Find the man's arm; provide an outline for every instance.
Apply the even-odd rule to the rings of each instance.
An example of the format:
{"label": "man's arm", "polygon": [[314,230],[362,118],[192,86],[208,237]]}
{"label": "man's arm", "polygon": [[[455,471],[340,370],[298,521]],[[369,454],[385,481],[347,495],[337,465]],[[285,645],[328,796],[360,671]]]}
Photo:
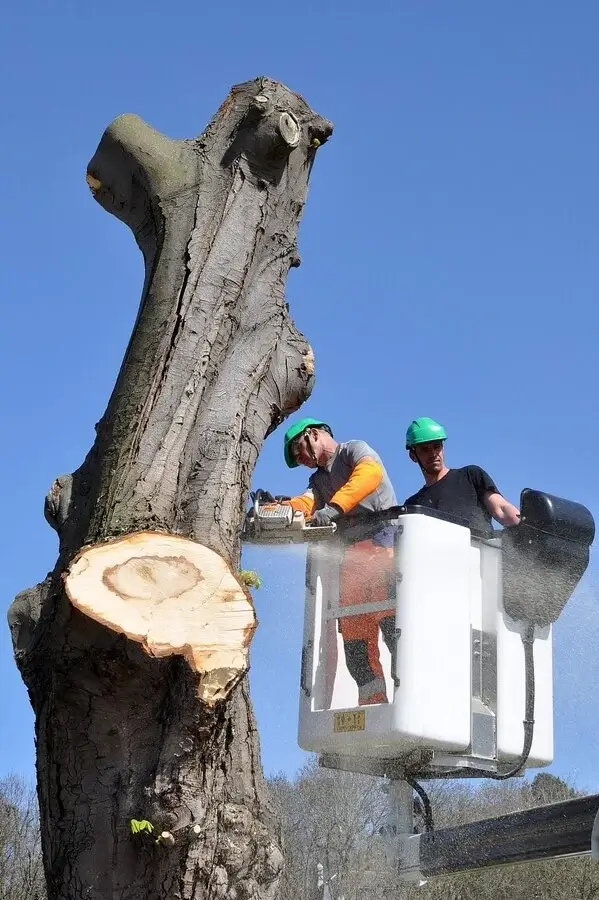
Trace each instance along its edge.
{"label": "man's arm", "polygon": [[505,526],[517,525],[520,521],[520,513],[518,509],[501,495],[494,481],[486,471],[478,466],[467,466],[468,476],[475,488],[479,500],[485,507],[489,514],[501,524]]}
{"label": "man's arm", "polygon": [[310,520],[313,525],[320,526],[330,525],[341,513],[347,513],[354,509],[359,503],[377,489],[383,479],[384,471],[381,463],[368,445],[362,441],[352,441],[347,443],[343,451],[346,457],[346,461],[352,466],[348,479],[335,493],[324,507],[315,511]]}
{"label": "man's arm", "polygon": [[374,458],[370,456],[362,456],[357,462],[345,484],[335,493],[329,502],[345,513],[349,512],[364,499],[377,489],[383,478],[383,469],[381,464]]}
{"label": "man's arm", "polygon": [[491,491],[485,494],[483,501],[485,507],[491,516],[504,526],[510,526],[519,524],[520,520],[520,514],[519,510],[499,493]]}
{"label": "man's arm", "polygon": [[287,503],[296,511],[302,512],[307,518],[311,516],[314,511],[315,505],[315,500],[313,492],[309,487],[303,494],[291,498],[285,502]]}
{"label": "man's arm", "polygon": [[378,487],[383,477],[382,465],[375,459],[371,457],[363,457],[357,462],[345,484],[338,490],[324,507],[315,511],[310,520],[313,525],[320,526],[328,526],[342,513],[348,513]]}

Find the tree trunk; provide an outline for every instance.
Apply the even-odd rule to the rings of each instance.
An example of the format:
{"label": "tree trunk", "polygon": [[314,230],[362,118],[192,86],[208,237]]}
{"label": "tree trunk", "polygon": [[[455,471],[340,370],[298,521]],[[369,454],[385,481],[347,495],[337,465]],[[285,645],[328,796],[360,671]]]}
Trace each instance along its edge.
{"label": "tree trunk", "polygon": [[[45,870],[50,900],[242,899],[275,897],[282,863],[277,826],[266,797],[254,719],[247,690],[247,648],[256,622],[250,596],[238,575],[240,532],[252,471],[264,438],[309,396],[313,380],[312,350],[289,318],[283,291],[288,269],[299,264],[295,237],[316,150],[333,132],[330,123],[314,114],[303,99],[278,83],[262,78],[234,88],[200,138],[173,142],[130,114],[117,118],[106,131],[88,168],[87,181],[98,203],[130,226],[145,259],[145,280],[139,313],[117,382],[88,457],[72,476],[59,476],[46,499],[46,517],[60,535],[58,565],[43,583],[18,595],[9,613],[16,657],[36,715],[37,767]],[[149,821],[155,829],[132,834],[131,819]]]}

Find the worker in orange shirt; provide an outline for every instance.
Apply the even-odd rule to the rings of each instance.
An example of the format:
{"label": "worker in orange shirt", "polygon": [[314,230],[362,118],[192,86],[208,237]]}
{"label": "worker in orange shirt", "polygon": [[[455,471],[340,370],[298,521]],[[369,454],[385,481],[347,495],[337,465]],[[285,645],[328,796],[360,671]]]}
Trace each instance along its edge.
{"label": "worker in orange shirt", "polygon": [[[343,517],[348,514],[375,513],[395,506],[397,501],[390,479],[377,453],[363,441],[353,440],[342,443],[336,442],[329,424],[315,418],[303,418],[289,427],[284,436],[284,455],[287,465],[291,468],[301,465],[314,469],[305,492],[286,501],[294,510],[303,512],[311,525],[322,526],[337,522],[341,539],[345,545],[340,567],[339,606],[351,606],[369,603],[388,604],[394,579],[393,551],[395,527],[392,521],[365,517],[343,527]],[[358,687],[359,705],[366,705],[387,702],[386,686],[379,655],[378,637],[380,629],[394,660],[395,654],[395,616],[389,609],[340,617],[340,629],[343,639],[347,667]]]}

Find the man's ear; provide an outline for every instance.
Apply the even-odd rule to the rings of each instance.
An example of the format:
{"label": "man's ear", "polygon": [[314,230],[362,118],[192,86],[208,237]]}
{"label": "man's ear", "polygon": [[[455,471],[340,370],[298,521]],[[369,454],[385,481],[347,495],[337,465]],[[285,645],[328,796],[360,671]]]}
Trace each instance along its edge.
{"label": "man's ear", "polygon": [[418,463],[418,459],[413,449],[409,449],[409,456],[412,461],[416,463]]}

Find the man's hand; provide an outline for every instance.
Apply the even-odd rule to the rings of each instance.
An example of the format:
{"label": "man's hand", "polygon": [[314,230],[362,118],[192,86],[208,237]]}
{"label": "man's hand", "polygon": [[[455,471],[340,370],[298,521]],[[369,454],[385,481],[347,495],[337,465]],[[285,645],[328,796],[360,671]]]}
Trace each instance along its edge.
{"label": "man's hand", "polygon": [[337,508],[326,504],[323,508],[316,510],[309,521],[309,524],[320,527],[331,525],[335,519],[339,518],[340,512]]}
{"label": "man's hand", "polygon": [[253,501],[257,496],[261,505],[287,503],[292,497],[285,495],[277,495],[273,496],[270,492],[262,489],[257,489],[251,495]]}
{"label": "man's hand", "polygon": [[255,489],[257,490],[251,494],[253,500],[257,497],[261,505],[266,504],[275,503],[275,497],[269,492],[265,490],[261,489]]}

